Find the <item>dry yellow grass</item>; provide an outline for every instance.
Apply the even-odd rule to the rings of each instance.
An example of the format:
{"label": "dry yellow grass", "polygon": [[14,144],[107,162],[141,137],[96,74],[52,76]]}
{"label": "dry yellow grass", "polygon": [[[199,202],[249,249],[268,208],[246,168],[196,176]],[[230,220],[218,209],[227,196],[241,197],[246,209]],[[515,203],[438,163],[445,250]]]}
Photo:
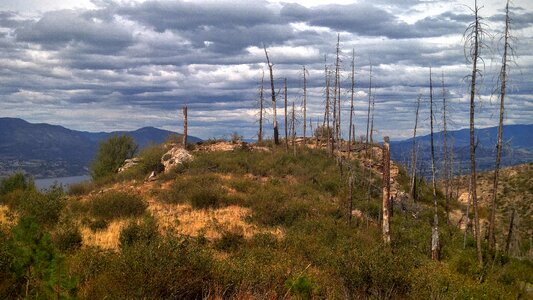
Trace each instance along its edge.
{"label": "dry yellow grass", "polygon": [[4,205],[0,205],[0,225],[9,225],[9,226],[13,225],[17,223],[17,217],[9,210],[8,206]]}
{"label": "dry yellow grass", "polygon": [[82,246],[97,246],[104,249],[111,250],[115,250],[119,248],[119,238],[121,230],[128,224],[129,220],[119,220],[110,222],[106,229],[94,232],[90,229],[84,226],[80,229],[82,237]]}
{"label": "dry yellow grass", "polygon": [[194,209],[188,204],[163,204],[150,200],[148,209],[158,222],[159,229],[163,232],[171,232],[191,236],[197,236],[202,235],[207,239],[212,240],[220,238],[222,233],[226,231],[239,232],[243,234],[245,238],[251,238],[255,233],[268,232],[280,237],[283,235],[281,229],[269,229],[259,228],[255,225],[245,222],[245,218],[251,214],[250,209],[235,205],[221,208],[214,208],[198,210]]}

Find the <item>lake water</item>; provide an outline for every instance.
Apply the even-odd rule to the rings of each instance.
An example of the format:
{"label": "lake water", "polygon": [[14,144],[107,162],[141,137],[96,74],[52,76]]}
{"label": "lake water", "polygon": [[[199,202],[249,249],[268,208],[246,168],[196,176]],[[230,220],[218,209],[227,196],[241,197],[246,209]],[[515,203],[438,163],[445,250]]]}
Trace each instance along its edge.
{"label": "lake water", "polygon": [[65,190],[67,189],[69,185],[80,182],[89,180],[92,178],[88,175],[83,175],[81,176],[61,177],[57,178],[53,178],[35,179],[35,183],[38,189],[41,190],[46,189],[54,185],[55,184],[62,185]]}

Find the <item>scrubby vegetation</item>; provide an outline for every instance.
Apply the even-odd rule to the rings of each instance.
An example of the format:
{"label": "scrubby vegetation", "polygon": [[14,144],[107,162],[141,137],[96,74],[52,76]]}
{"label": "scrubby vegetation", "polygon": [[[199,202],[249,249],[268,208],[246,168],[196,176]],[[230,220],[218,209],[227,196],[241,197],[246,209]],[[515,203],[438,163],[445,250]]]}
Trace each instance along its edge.
{"label": "scrubby vegetation", "polygon": [[[383,245],[379,223],[381,196],[378,189],[367,198],[368,187],[364,180],[369,174],[355,160],[351,167],[355,177],[353,209],[362,213],[348,223],[348,184],[334,160],[321,150],[299,149],[297,156],[282,149],[271,148],[267,151],[197,152],[193,160],[162,176],[155,183],[114,178],[115,185],[97,186],[93,194],[83,189],[67,197],[59,188],[42,193],[18,183],[0,196],[0,203],[16,216],[14,223],[0,223],[0,298],[34,298],[72,297],[85,299],[176,298],[194,299],[207,298],[292,298],[296,299],[391,298],[427,299],[431,298],[488,299],[528,297],[526,285],[533,283],[533,262],[500,254],[481,268],[477,264],[475,243],[470,238],[464,250],[462,232],[453,226],[441,226],[441,261],[431,261],[430,251],[432,211],[428,187],[421,181],[416,214],[408,208],[395,207],[391,225],[391,245]],[[108,250],[84,243],[79,228],[86,226],[102,232],[111,222],[125,221],[118,237],[117,248]],[[192,234],[180,234],[178,229],[187,225],[184,220],[170,213],[180,210],[184,213],[205,213],[219,235],[207,234],[203,228]],[[217,211],[237,207],[247,209],[243,221],[254,230],[220,223],[213,219]],[[404,171],[400,170],[399,185],[408,185]],[[444,221],[444,201],[439,198],[441,216]],[[374,174],[374,183],[380,184],[379,174]]]}

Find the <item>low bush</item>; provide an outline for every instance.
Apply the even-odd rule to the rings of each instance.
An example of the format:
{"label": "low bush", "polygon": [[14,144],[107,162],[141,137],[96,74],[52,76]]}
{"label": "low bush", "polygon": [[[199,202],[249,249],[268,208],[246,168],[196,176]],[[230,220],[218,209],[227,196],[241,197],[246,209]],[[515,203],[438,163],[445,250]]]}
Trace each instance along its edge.
{"label": "low bush", "polygon": [[86,195],[96,188],[96,186],[94,182],[90,181],[82,181],[84,182],[70,184],[68,190],[68,194],[73,196],[77,196]]}
{"label": "low bush", "polygon": [[80,232],[78,228],[75,224],[65,224],[57,230],[53,236],[53,241],[55,246],[61,251],[65,252],[79,249],[82,244],[82,237]]}
{"label": "low bush", "polygon": [[18,212],[22,216],[34,218],[40,225],[53,225],[57,222],[66,203],[63,192],[61,187],[54,186],[43,193],[33,189],[24,191],[20,190],[16,190],[8,194],[3,197],[5,203],[13,210]]}
{"label": "low bush", "polygon": [[238,231],[225,231],[220,239],[215,241],[214,245],[217,250],[227,251],[231,251],[235,250],[241,246],[245,241],[243,233]]}
{"label": "low bush", "polygon": [[88,224],[89,229],[93,232],[104,230],[109,226],[109,221],[106,220],[101,218],[100,218],[93,220],[89,220],[87,226]]}
{"label": "low bush", "polygon": [[87,204],[91,215],[97,219],[102,219],[107,221],[120,218],[137,217],[143,215],[147,206],[147,205],[140,196],[121,192],[110,192],[93,197]]}
{"label": "low bush", "polygon": [[143,222],[139,223],[134,221],[129,223],[121,232],[119,238],[120,248],[123,249],[136,243],[142,243],[147,244],[155,241],[158,235],[157,227],[157,223],[153,217],[145,217]]}
{"label": "low bush", "polygon": [[0,181],[0,195],[4,195],[17,190],[25,191],[28,190],[36,190],[34,182],[32,178],[27,178],[21,173],[15,173],[9,177],[5,178]]}

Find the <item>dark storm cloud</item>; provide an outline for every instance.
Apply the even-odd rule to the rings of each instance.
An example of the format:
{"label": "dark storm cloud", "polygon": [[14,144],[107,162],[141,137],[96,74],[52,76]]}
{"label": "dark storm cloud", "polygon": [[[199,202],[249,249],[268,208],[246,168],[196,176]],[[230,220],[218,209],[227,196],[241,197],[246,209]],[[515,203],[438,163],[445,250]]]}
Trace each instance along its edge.
{"label": "dark storm cloud", "polygon": [[171,1],[166,2],[160,1],[147,1],[140,4],[134,4],[124,7],[117,7],[115,11],[118,14],[127,16],[131,19],[139,21],[154,28],[158,31],[173,30],[189,30],[198,28],[211,26],[221,28],[228,28],[242,26],[252,26],[264,24],[274,24],[278,23],[278,16],[272,11],[266,7],[267,2],[261,1],[236,1],[232,3],[224,1],[200,2]]}
{"label": "dark storm cloud", "polygon": [[339,31],[345,31],[357,34],[363,36],[382,36],[393,39],[397,39],[423,37],[432,37],[455,33],[464,29],[464,27],[462,15],[456,15],[448,12],[435,17],[428,17],[411,25],[402,21],[395,15],[385,10],[368,3],[357,3],[348,5],[333,5],[321,6],[313,8],[307,8],[297,4],[288,4],[283,7],[280,13],[283,18],[295,22],[305,22],[310,25],[327,27]]}
{"label": "dark storm cloud", "polygon": [[[533,12],[527,12],[523,13],[517,12],[515,12],[510,14],[511,24],[513,25],[511,25],[513,29],[523,29],[529,27],[533,25]],[[495,22],[499,22],[504,23],[505,21],[505,14],[504,12],[490,17],[489,20]]]}
{"label": "dark storm cloud", "polygon": [[37,43],[47,48],[56,49],[64,47],[69,43],[80,43],[81,48],[88,47],[91,52],[116,52],[126,47],[132,43],[132,34],[128,30],[113,22],[99,20],[95,19],[89,14],[72,10],[62,10],[45,13],[42,18],[35,22],[30,23],[16,29],[15,33],[18,41]]}

